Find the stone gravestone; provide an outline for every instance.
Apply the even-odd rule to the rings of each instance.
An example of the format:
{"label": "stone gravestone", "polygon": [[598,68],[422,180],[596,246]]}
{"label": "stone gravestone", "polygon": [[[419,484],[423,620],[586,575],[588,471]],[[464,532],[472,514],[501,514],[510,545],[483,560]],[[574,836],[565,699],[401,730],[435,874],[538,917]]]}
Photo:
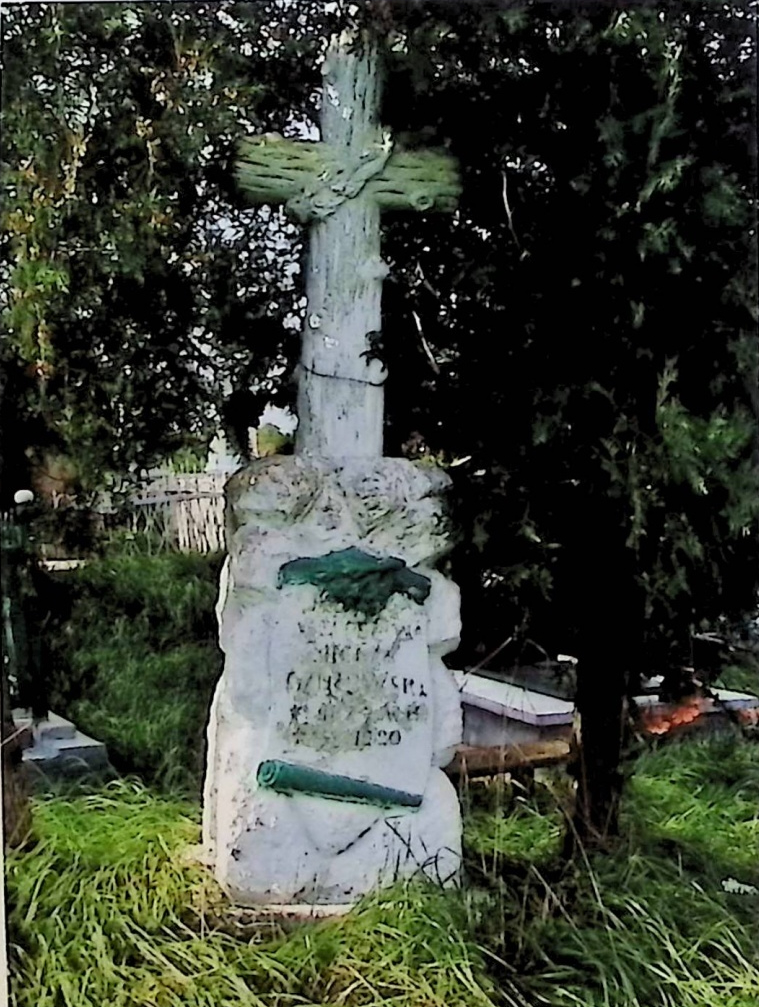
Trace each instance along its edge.
{"label": "stone gravestone", "polygon": [[307,322],[299,374],[299,423],[294,456],[259,459],[236,474],[227,485],[228,559],[223,573],[218,612],[225,665],[211,708],[202,838],[218,879],[238,904],[347,903],[378,886],[421,872],[443,884],[455,880],[460,866],[460,818],[456,792],[442,770],[462,737],[458,686],[441,658],[457,646],[460,628],[458,589],[433,568],[449,548],[445,473],[382,455],[384,368],[371,352],[380,328],[381,287],[387,270],[380,257],[380,209],[453,210],[459,190],[455,162],[436,152],[393,153],[390,138],[378,126],[380,74],[377,48],[364,37],[354,44],[346,36],[333,40],[325,62],[321,143],[266,138],[248,142],[239,176],[252,202],[282,202],[310,227]]}

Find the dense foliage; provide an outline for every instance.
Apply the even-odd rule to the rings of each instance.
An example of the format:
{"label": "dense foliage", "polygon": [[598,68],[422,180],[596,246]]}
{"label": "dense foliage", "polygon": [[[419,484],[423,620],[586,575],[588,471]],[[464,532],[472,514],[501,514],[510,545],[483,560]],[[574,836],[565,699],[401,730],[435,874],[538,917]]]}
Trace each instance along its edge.
{"label": "dense foliage", "polygon": [[[586,610],[575,581],[591,543],[615,537],[635,550],[634,568],[654,606],[649,612],[654,661],[685,660],[692,628],[751,604],[757,561],[757,434],[755,49],[747,6],[705,2],[667,6],[460,4],[418,1],[363,4],[388,41],[389,75],[383,116],[402,144],[447,145],[461,159],[466,189],[457,218],[388,217],[386,252],[393,266],[385,301],[385,348],[392,372],[388,392],[388,453],[425,448],[458,465],[463,540],[456,571],[464,586],[469,655],[510,635],[533,638],[549,651],[572,650]],[[265,399],[292,401],[289,373],[297,352],[297,233],[263,212],[241,210],[227,171],[236,135],[314,122],[319,55],[326,36],[345,15],[340,5],[220,4],[21,4],[6,14],[4,33],[4,238],[12,263],[6,309],[4,422],[19,420],[17,444],[67,480],[92,485],[208,433],[226,395],[231,427],[253,423]]]}
{"label": "dense foliage", "polygon": [[[419,216],[386,220],[386,255],[393,269],[386,287],[383,354],[389,364],[387,453],[435,453],[456,477],[462,538],[453,566],[464,599],[464,664],[511,637],[516,645],[502,660],[523,657],[525,641],[578,655],[584,751],[606,782],[600,806],[613,805],[624,696],[636,675],[690,664],[693,631],[740,617],[755,605],[759,565],[759,342],[757,338],[756,47],[751,3],[707,0],[665,5],[462,3],[422,0],[271,3],[20,4],[6,15],[4,45],[4,250],[8,252],[3,422],[16,424],[18,449],[66,482],[91,488],[207,433],[219,413],[241,435],[268,398],[289,403],[300,299],[297,273],[298,231],[268,211],[244,212],[231,189],[229,162],[237,135],[255,130],[297,133],[316,122],[320,56],[327,36],[347,18],[369,18],[386,43],[389,70],[383,117],[401,145],[444,145],[460,158],[465,192],[454,220]],[[17,458],[1,485],[6,498],[22,465]]]}
{"label": "dense foliage", "polygon": [[397,129],[451,147],[464,168],[464,196],[456,223],[396,221],[387,241],[397,281],[388,290],[391,426],[397,444],[415,430],[414,440],[455,461],[463,535],[454,570],[463,593],[464,663],[513,641],[502,663],[542,654],[573,653],[579,658],[577,704],[582,726],[575,828],[582,840],[602,840],[616,829],[625,731],[625,699],[641,676],[663,671],[673,692],[681,687],[683,665],[693,665],[692,636],[702,626],[739,618],[755,606],[759,568],[759,489],[755,103],[756,51],[748,5],[706,2],[677,5],[412,5],[406,12],[384,117]]}
{"label": "dense foliage", "polygon": [[[725,612],[752,606],[757,573],[757,374],[755,48],[746,9],[710,3],[643,7],[527,7],[485,15],[471,6],[421,5],[408,26],[408,46],[396,56],[386,116],[398,129],[432,131],[428,142],[444,142],[460,157],[465,173],[464,198],[452,232],[448,221],[397,220],[391,224],[388,247],[396,268],[388,299],[391,431],[397,446],[415,429],[430,448],[468,461],[455,469],[467,516],[458,577],[490,587],[464,593],[470,642],[495,646],[511,634],[531,637],[551,652],[573,650],[600,593],[615,589],[614,572],[592,554],[627,544],[649,600],[649,661],[688,661],[689,631]],[[583,569],[611,580],[577,590]]]}
{"label": "dense foliage", "polygon": [[[277,4],[147,3],[18,4],[3,10],[2,184],[3,194],[3,428],[14,430],[14,444],[5,439],[7,477],[2,482],[5,502],[25,475],[25,451],[59,490],[98,488],[107,476],[121,476],[184,445],[209,439],[224,399],[262,383],[264,398],[243,400],[254,417],[268,398],[289,397],[288,386],[270,380],[271,369],[291,363],[298,339],[292,328],[299,295],[292,280],[294,231],[262,214],[241,213],[226,169],[237,136],[261,128],[284,128],[293,106],[309,105],[322,35],[329,30],[318,17],[307,35],[293,13],[290,37],[277,22]],[[290,71],[296,54],[301,68],[296,79]]]}

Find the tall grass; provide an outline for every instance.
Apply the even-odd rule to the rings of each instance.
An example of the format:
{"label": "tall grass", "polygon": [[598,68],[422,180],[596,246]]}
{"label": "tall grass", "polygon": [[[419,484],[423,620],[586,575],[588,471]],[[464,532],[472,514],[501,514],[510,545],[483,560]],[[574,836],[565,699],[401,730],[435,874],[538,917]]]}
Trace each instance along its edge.
{"label": "tall grass", "polygon": [[759,1003],[759,895],[750,893],[759,880],[759,747],[729,738],[668,745],[643,757],[623,808],[626,839],[612,855],[583,858],[566,868],[557,859],[562,797],[540,787],[535,798],[502,788],[474,801],[466,822],[467,858],[466,885],[444,893],[430,886],[410,885],[368,899],[345,919],[296,926],[291,933],[272,933],[271,925],[239,925],[205,872],[183,858],[183,850],[198,839],[198,807],[192,802],[157,796],[133,781],[113,782],[95,794],[38,798],[35,808],[39,844],[31,854],[13,854],[8,866],[15,1007],[163,1005],[317,1005],[419,1007],[528,1007],[757,1007]]}
{"label": "tall grass", "polygon": [[759,1006],[759,746],[730,737],[666,745],[641,757],[623,805],[623,840],[613,855],[585,857],[566,867],[556,860],[560,839],[561,793],[551,810],[518,794],[507,795],[500,814],[493,812],[492,797],[468,817],[466,831],[470,869],[481,890],[470,893],[471,921],[486,946],[502,963],[504,981],[514,983],[528,1003],[590,1007],[749,1007]]}
{"label": "tall grass", "polygon": [[95,795],[40,800],[35,809],[40,842],[32,854],[11,856],[8,872],[12,908],[13,1003],[18,1007],[69,1007],[211,1005],[340,1005],[362,1007],[378,1004],[430,1007],[473,1007],[491,1004],[495,989],[468,934],[460,900],[428,886],[409,886],[375,896],[345,920],[304,925],[275,940],[236,939],[219,929],[204,930],[204,918],[218,911],[220,897],[205,873],[182,857],[183,847],[198,840],[195,807],[148,793],[140,784],[117,782]]}

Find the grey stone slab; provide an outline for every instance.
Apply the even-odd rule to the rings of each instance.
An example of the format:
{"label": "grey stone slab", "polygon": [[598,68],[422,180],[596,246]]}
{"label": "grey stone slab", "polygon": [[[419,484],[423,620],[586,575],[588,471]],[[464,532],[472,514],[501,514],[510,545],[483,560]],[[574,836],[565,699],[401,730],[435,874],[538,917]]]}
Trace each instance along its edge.
{"label": "grey stone slab", "polygon": [[487,711],[497,716],[510,719],[540,728],[572,725],[574,713],[574,703],[568,700],[546,695],[511,683],[498,681],[471,673],[464,675],[461,687],[461,700],[463,705]]}
{"label": "grey stone slab", "polygon": [[[574,703],[489,677],[471,673],[455,672],[462,703],[464,727],[463,736],[464,744],[478,746],[495,746],[568,739],[571,734],[575,710]],[[715,690],[717,698],[704,700],[700,713],[688,727],[705,727],[707,721],[717,726],[726,718],[726,710],[759,709],[759,697],[724,689]],[[655,692],[636,697],[636,703],[643,717],[668,717],[680,704],[661,701]]]}
{"label": "grey stone slab", "polygon": [[569,740],[572,732],[572,725],[537,726],[519,721],[472,706],[463,705],[463,744],[477,747],[493,747],[537,744],[546,741]]}
{"label": "grey stone slab", "polygon": [[[747,709],[753,709],[759,707],[759,697],[753,695],[725,689],[714,689],[715,699],[708,699],[704,705],[703,714],[719,714],[724,709],[736,710]],[[655,708],[670,709],[677,707],[678,703],[668,702],[662,702],[657,694],[648,694],[635,697],[635,704],[642,710]]]}
{"label": "grey stone slab", "polygon": [[89,765],[105,765],[107,761],[106,747],[103,743],[77,732],[73,738],[57,739],[49,739],[24,751],[24,760],[41,765],[46,763],[70,760],[79,760],[85,762]]}
{"label": "grey stone slab", "polygon": [[18,729],[31,728],[35,745],[41,744],[48,740],[71,739],[76,735],[76,728],[74,724],[66,719],[54,713],[49,713],[45,719],[34,725],[30,712],[22,709],[13,712],[14,723]]}
{"label": "grey stone slab", "polygon": [[[23,764],[32,778],[40,778],[77,775],[83,773],[110,769],[106,746],[101,742],[82,733],[68,720],[52,713],[33,728],[33,744],[23,750]],[[13,717],[17,727],[32,726],[32,718],[24,711],[18,711]]]}

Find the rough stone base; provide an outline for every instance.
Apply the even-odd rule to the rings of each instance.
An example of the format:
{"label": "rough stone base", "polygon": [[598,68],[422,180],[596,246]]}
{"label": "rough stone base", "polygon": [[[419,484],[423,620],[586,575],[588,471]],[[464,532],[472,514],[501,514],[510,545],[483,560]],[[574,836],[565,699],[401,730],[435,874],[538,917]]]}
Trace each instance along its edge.
{"label": "rough stone base", "polygon": [[[223,577],[218,611],[225,666],[211,709],[202,838],[217,879],[237,904],[350,904],[371,889],[420,873],[444,884],[456,881],[461,859],[460,818],[456,791],[442,771],[462,738],[458,685],[441,658],[457,646],[460,630],[458,590],[432,567],[449,548],[444,496],[449,482],[444,473],[402,460],[383,459],[337,466],[297,457],[262,459],[237,474],[228,485],[228,560]],[[282,792],[260,784],[258,766],[272,760],[348,780],[359,788],[367,783],[402,792],[406,803],[358,803],[310,791]],[[322,558],[356,548],[378,561],[378,574],[362,574],[350,605],[329,594],[329,583],[283,583],[281,567],[296,560]],[[419,578],[400,577],[379,611],[368,615],[361,605],[368,592],[387,593],[388,560],[402,560]],[[404,593],[404,583],[423,583],[428,596]]]}

